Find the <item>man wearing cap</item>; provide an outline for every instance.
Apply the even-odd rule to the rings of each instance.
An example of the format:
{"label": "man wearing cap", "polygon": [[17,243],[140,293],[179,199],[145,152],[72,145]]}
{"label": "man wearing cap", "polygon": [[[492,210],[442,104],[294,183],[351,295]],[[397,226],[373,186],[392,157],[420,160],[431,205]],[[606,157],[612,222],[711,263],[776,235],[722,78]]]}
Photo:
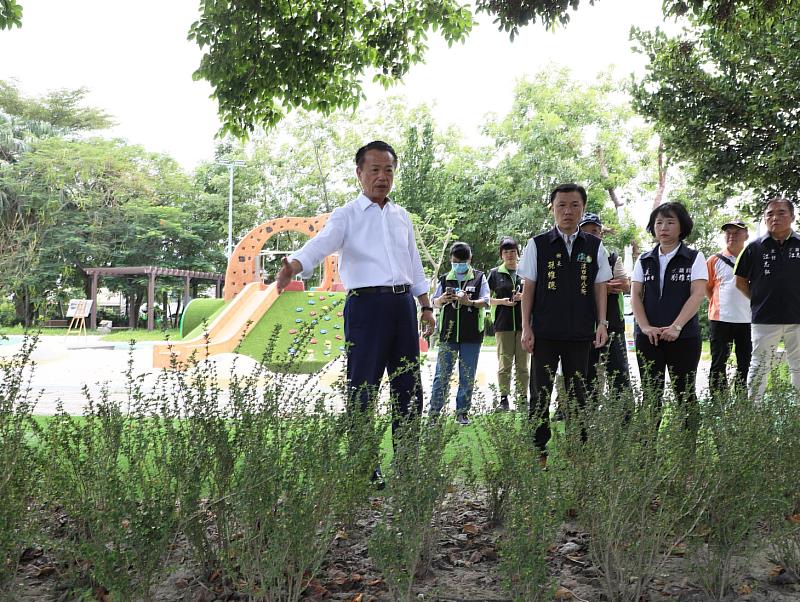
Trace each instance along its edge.
{"label": "man wearing cap", "polygon": [[708,277],[706,294],[709,300],[708,313],[710,336],[711,364],[709,376],[709,385],[712,392],[721,392],[726,390],[728,386],[726,367],[733,346],[735,345],[737,368],[735,385],[743,388],[746,383],[751,359],[752,346],[751,341],[751,319],[750,302],[736,286],[736,279],[734,271],[736,261],[743,248],[748,236],[747,224],[740,220],[731,220],[722,225],[725,241],[724,249],[707,259]]}
{"label": "man wearing cap", "polygon": [[774,361],[778,345],[782,339],[793,387],[800,388],[800,236],[791,228],[795,218],[794,203],[787,198],[775,197],[765,204],[764,217],[767,233],[746,246],[740,255],[735,268],[736,286],[750,300],[751,316],[752,355],[747,380],[748,391],[754,400],[760,400],[766,388],[768,375]]}
{"label": "man wearing cap", "polygon": [[[590,346],[603,347],[608,340],[606,315],[607,293],[605,284],[612,276],[607,253],[599,238],[579,230],[578,224],[585,210],[587,196],[584,187],[572,183],[559,185],[551,193],[549,198],[556,225],[549,231],[530,238],[517,272],[524,279],[522,302],[522,344],[532,355],[529,415],[536,426],[534,441],[541,455],[540,462],[546,462],[546,446],[551,436],[549,409],[555,374],[560,360],[567,394],[574,396],[578,409],[585,407],[586,393],[584,385]],[[572,411],[573,405],[566,413],[567,424],[577,419],[583,440],[586,434],[581,416]]]}
{"label": "man wearing cap", "polygon": [[[597,386],[597,368],[602,361],[605,366],[610,393],[618,396],[630,386],[629,368],[626,349],[623,295],[630,293],[630,280],[623,264],[623,259],[616,253],[611,253],[608,258],[613,277],[606,284],[608,294],[607,307],[608,333],[609,339],[607,345],[601,348],[592,347],[590,351],[586,381],[588,395],[593,395]],[[578,225],[582,231],[603,239],[603,227],[600,217],[594,213],[586,212]]]}
{"label": "man wearing cap", "polygon": [[419,303],[425,336],[432,334],[435,322],[428,297],[428,281],[424,273],[415,239],[414,229],[408,213],[389,199],[398,157],[391,146],[381,141],[374,141],[360,148],[355,155],[356,173],[363,191],[356,199],[333,211],[321,232],[305,244],[303,248],[284,259],[276,280],[279,289],[283,290],[294,275],[311,276],[315,267],[327,256],[339,252],[339,274],[348,293],[344,311],[345,339],[347,343],[347,377],[353,401],[361,401],[351,406],[365,409],[380,384],[384,372],[388,371],[393,402],[393,426],[397,426],[399,417],[422,412],[422,393],[419,368],[419,336],[415,296]]}
{"label": "man wearing cap", "polygon": [[513,366],[515,373],[516,407],[522,407],[527,401],[526,389],[529,385],[529,366],[530,356],[521,344],[522,324],[521,308],[522,288],[522,279],[517,273],[518,262],[520,254],[519,245],[513,237],[505,237],[500,241],[499,252],[503,264],[490,270],[488,277],[488,285],[491,292],[490,304],[493,312],[493,328],[496,342],[498,361],[498,387],[500,395],[499,410],[509,410],[509,396],[511,388],[511,375]]}

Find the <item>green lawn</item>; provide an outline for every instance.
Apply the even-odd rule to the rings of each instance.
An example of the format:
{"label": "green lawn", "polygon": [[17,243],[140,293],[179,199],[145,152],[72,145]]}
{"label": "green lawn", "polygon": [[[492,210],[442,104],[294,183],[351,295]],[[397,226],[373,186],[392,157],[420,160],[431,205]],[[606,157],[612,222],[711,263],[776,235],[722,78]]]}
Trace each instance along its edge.
{"label": "green lawn", "polygon": [[[113,333],[104,335],[101,340],[108,341],[127,342],[131,340],[140,341],[163,341],[167,336],[172,340],[179,339],[179,333],[177,329],[159,330],[150,331],[143,329],[126,329],[112,332]],[[27,330],[23,327],[17,326],[12,327],[4,327],[0,328],[0,336],[5,335],[17,335],[34,334],[38,332],[41,336],[66,336],[69,331],[67,328],[43,328],[39,330],[32,328]],[[104,334],[94,330],[87,330],[87,335],[99,335]],[[73,330],[69,336],[78,336],[77,331]]]}

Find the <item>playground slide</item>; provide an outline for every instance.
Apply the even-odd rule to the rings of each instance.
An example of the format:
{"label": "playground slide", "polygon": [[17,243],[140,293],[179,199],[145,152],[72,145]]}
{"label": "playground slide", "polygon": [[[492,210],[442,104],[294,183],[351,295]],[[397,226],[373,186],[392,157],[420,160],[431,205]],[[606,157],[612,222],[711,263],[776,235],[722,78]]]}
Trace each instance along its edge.
{"label": "playground slide", "polygon": [[254,282],[246,285],[208,326],[208,339],[203,335],[187,341],[178,341],[153,347],[153,365],[157,368],[171,367],[173,355],[179,368],[185,367],[193,352],[198,359],[204,359],[207,353],[211,355],[220,353],[233,352],[241,340],[246,328],[257,323],[278,297],[279,293],[275,284],[265,285],[259,282]]}

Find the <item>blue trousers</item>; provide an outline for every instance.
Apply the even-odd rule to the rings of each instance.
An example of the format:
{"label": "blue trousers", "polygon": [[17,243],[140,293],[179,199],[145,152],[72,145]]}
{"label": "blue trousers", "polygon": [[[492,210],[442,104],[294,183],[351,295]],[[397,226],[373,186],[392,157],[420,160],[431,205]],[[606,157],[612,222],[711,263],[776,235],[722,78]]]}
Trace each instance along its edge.
{"label": "blue trousers", "polygon": [[359,407],[362,411],[366,410],[371,399],[375,399],[384,373],[388,371],[392,403],[393,427],[394,432],[401,418],[412,414],[421,415],[423,401],[419,363],[419,336],[415,301],[410,293],[399,294],[389,293],[363,293],[348,295],[344,310],[344,327],[347,346],[347,378],[350,391],[349,408]]}
{"label": "blue trousers", "polygon": [[434,379],[432,387],[430,415],[439,415],[449,395],[449,383],[457,358],[459,369],[459,381],[456,399],[456,414],[466,414],[470,409],[477,366],[481,347],[481,343],[458,343],[440,342]]}

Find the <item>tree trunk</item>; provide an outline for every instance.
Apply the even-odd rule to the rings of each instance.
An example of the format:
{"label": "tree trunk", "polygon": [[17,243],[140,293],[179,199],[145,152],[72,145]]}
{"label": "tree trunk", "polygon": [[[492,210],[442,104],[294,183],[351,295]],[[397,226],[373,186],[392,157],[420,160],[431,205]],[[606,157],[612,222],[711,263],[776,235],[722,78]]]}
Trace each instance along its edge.
{"label": "tree trunk", "polygon": [[664,143],[660,141],[658,149],[658,185],[653,203],[653,210],[663,202],[663,198],[666,186],[667,173],[669,165],[669,161],[665,154]]}
{"label": "tree trunk", "polygon": [[[595,148],[595,154],[598,160],[601,176],[604,180],[608,180],[609,174],[602,146],[598,145]],[[614,206],[615,210],[617,210],[624,205],[624,202],[620,200],[616,192],[615,187],[611,186],[606,186],[605,188]]]}

